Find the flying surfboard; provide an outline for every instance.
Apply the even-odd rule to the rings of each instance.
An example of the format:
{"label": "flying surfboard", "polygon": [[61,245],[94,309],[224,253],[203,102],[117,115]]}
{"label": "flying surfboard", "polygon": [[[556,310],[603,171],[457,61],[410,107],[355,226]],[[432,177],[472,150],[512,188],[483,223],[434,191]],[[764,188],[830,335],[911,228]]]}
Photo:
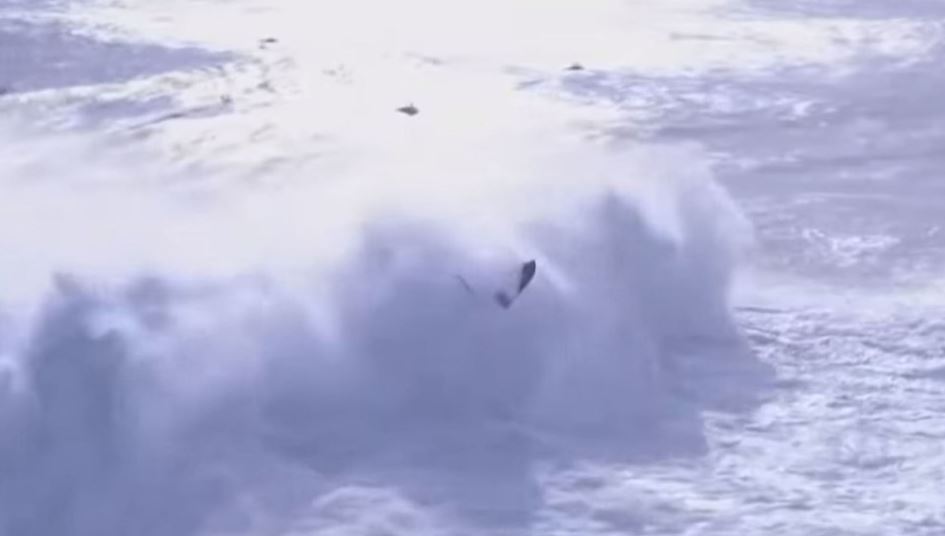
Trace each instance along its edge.
{"label": "flying surfboard", "polygon": [[[529,285],[535,277],[537,270],[537,262],[533,259],[520,265],[515,275],[515,282],[511,289],[495,291],[492,297],[498,305],[505,309],[509,309]],[[479,295],[478,288],[481,285],[474,285],[463,276],[457,274],[455,277],[465,291],[472,295]]]}
{"label": "flying surfboard", "polygon": [[[492,297],[498,305],[504,309],[509,309],[522,294],[535,277],[535,274],[538,270],[538,264],[534,259],[521,264],[513,275],[514,283],[504,290],[498,290],[493,293]],[[474,285],[461,275],[456,274],[456,279],[466,292],[472,295],[478,295],[481,287],[482,283]]]}
{"label": "flying surfboard", "polygon": [[523,263],[520,269],[518,282],[516,290],[512,293],[501,291],[497,291],[494,296],[498,304],[505,309],[509,309],[514,302],[522,293],[532,281],[537,271],[537,264],[535,260],[531,260]]}

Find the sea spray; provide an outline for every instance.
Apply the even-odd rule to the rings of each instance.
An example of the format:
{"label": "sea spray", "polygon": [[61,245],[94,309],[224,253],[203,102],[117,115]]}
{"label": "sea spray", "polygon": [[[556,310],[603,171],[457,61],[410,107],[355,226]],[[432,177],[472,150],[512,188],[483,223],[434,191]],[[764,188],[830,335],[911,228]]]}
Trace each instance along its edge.
{"label": "sea spray", "polygon": [[[258,56],[213,68],[183,70],[105,86],[16,96],[23,122],[5,118],[0,134],[6,157],[0,163],[0,276],[5,283],[0,296],[0,535],[290,534],[287,519],[334,513],[339,504],[442,503],[461,509],[527,514],[535,503],[533,465],[542,460],[699,449],[698,406],[679,394],[678,350],[692,340],[719,340],[722,351],[703,356],[703,372],[742,352],[727,306],[728,280],[747,231],[742,218],[708,172],[706,155],[697,147],[658,146],[607,135],[606,125],[625,119],[615,110],[527,92],[502,69],[453,54],[443,60],[355,47],[336,58],[297,48],[285,37]],[[535,260],[535,278],[508,309],[494,299],[524,262]],[[406,117],[395,109],[414,100],[422,113]],[[80,129],[105,109],[118,116]]]}

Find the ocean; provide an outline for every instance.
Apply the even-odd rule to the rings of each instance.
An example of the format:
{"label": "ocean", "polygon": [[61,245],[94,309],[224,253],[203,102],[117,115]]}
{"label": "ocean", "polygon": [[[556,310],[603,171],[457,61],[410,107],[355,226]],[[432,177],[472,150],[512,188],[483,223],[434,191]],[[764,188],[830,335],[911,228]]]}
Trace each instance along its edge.
{"label": "ocean", "polygon": [[128,0],[0,0],[0,536],[759,535],[937,535],[945,532],[945,276],[945,182],[942,175],[945,6],[941,1],[697,0],[478,1]]}

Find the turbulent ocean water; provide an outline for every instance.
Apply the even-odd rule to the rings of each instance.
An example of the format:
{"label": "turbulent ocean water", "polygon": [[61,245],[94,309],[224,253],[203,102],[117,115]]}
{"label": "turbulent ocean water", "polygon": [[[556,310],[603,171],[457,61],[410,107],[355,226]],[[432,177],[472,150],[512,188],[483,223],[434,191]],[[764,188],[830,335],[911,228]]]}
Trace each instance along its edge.
{"label": "turbulent ocean water", "polygon": [[[945,4],[937,0],[675,0],[497,1],[369,0],[0,0],[0,536],[248,536],[939,535],[945,533],[945,117]],[[533,260],[536,273],[520,293],[522,267]]]}

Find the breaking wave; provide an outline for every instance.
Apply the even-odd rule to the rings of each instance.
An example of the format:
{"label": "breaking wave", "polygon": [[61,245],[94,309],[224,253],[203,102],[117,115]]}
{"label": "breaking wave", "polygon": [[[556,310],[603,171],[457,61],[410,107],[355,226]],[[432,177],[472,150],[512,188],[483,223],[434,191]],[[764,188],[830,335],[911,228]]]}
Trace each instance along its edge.
{"label": "breaking wave", "polygon": [[[579,166],[558,165],[560,146],[533,170],[510,165],[524,180],[461,181],[397,188],[381,186],[403,170],[361,183],[351,180],[198,201],[170,194],[68,184],[68,170],[46,158],[74,140],[30,144],[37,154],[7,171],[0,243],[12,262],[6,265],[0,451],[0,534],[190,534],[205,529],[216,514],[229,508],[237,524],[240,500],[261,493],[277,504],[293,504],[292,488],[273,490],[271,471],[297,466],[308,484],[377,464],[386,467],[444,465],[457,471],[496,469],[509,456],[607,444],[629,453],[670,443],[661,429],[679,410],[674,348],[692,338],[736,340],[726,301],[732,265],[745,229],[726,196],[697,164],[698,153],[686,148],[585,149],[566,156],[581,159]],[[535,259],[537,276],[507,310],[495,303],[494,293],[513,286],[520,265]],[[127,173],[129,169],[99,163],[101,174]]]}
{"label": "breaking wave", "polygon": [[[601,457],[633,458],[696,451],[703,446],[699,410],[745,388],[700,389],[731,362],[750,362],[727,306],[733,267],[750,232],[725,192],[714,183],[700,148],[638,144],[572,128],[597,112],[510,89],[507,76],[469,66],[370,58],[345,73],[277,58],[266,64],[264,85],[252,62],[123,82],[95,91],[65,89],[17,96],[25,121],[0,124],[0,142],[7,150],[0,168],[0,481],[0,536],[439,533],[454,514],[485,524],[521,524],[539,508],[541,464]],[[383,93],[385,81],[405,79],[424,97],[416,117],[398,115]],[[535,276],[517,297],[522,265],[534,261]],[[79,135],[73,116],[105,114]],[[214,88],[222,84],[230,94],[222,101]],[[496,294],[514,296],[503,307]]]}

